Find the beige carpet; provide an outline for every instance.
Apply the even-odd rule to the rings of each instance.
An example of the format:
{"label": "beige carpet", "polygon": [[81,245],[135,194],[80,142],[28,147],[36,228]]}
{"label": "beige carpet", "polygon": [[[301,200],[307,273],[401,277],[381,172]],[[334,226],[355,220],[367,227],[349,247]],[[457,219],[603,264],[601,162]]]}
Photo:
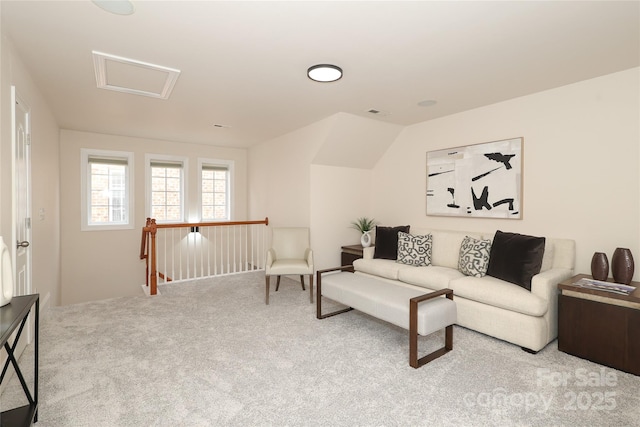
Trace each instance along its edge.
{"label": "beige carpet", "polygon": [[[457,326],[454,331],[454,351],[417,370],[408,366],[408,332],[354,311],[320,321],[315,318],[315,308],[297,283],[284,278],[278,293],[272,292],[270,306],[264,304],[264,274],[250,273],[183,284],[161,286],[162,296],[123,298],[53,308],[41,323],[40,409],[38,426],[340,426],[640,426],[640,378],[560,353],[555,341],[535,356],[511,345]],[[3,410],[21,403],[19,384],[13,379],[1,399]],[[441,333],[422,340],[422,347],[431,348],[441,345]],[[22,357],[27,361],[33,356],[31,345]]]}

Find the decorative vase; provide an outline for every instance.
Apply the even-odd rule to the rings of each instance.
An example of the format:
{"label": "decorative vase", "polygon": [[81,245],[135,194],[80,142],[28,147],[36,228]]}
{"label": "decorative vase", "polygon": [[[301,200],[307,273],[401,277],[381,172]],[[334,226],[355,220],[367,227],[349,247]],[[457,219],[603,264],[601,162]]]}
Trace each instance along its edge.
{"label": "decorative vase", "polygon": [[596,280],[602,281],[606,281],[608,277],[609,269],[609,264],[608,259],[605,253],[600,252],[596,252],[593,256],[591,262],[591,267],[592,277]]}
{"label": "decorative vase", "polygon": [[369,247],[371,244],[371,238],[370,231],[364,231],[361,237],[361,243],[362,247]]}
{"label": "decorative vase", "polygon": [[634,272],[634,261],[631,252],[628,248],[616,248],[613,254],[611,266],[613,278],[615,282],[627,285],[631,282]]}

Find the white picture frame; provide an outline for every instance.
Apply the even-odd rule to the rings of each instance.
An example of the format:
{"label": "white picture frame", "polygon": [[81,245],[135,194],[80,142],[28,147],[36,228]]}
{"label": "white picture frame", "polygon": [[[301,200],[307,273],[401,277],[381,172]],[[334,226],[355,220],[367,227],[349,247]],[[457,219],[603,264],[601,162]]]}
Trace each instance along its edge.
{"label": "white picture frame", "polygon": [[509,139],[427,152],[426,173],[427,177],[426,194],[426,215],[487,218],[522,219],[522,180],[523,158],[523,137]]}

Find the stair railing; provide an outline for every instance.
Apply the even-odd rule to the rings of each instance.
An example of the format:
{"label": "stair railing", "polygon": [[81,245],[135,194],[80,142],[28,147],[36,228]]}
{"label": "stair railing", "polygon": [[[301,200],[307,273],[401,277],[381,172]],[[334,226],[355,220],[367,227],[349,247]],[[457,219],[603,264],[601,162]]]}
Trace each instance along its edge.
{"label": "stair railing", "polygon": [[146,223],[142,230],[140,253],[140,259],[145,259],[146,271],[146,284],[150,295],[157,295],[158,278],[166,282],[176,282],[251,271],[264,270],[265,254],[267,249],[268,219],[253,221],[212,222],[190,223],[157,223],[155,219],[147,218]]}

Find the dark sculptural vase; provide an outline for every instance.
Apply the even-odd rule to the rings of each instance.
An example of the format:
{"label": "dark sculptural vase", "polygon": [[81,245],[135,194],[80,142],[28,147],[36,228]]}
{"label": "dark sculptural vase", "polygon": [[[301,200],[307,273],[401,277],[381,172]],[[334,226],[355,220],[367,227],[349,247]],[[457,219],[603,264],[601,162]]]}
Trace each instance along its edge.
{"label": "dark sculptural vase", "polygon": [[616,283],[628,284],[631,282],[634,272],[634,261],[630,250],[626,248],[616,248],[613,255],[611,266],[613,278]]}
{"label": "dark sculptural vase", "polygon": [[602,281],[606,281],[608,277],[609,271],[609,264],[608,259],[605,253],[600,252],[595,252],[592,258],[591,267],[592,277],[596,280]]}

